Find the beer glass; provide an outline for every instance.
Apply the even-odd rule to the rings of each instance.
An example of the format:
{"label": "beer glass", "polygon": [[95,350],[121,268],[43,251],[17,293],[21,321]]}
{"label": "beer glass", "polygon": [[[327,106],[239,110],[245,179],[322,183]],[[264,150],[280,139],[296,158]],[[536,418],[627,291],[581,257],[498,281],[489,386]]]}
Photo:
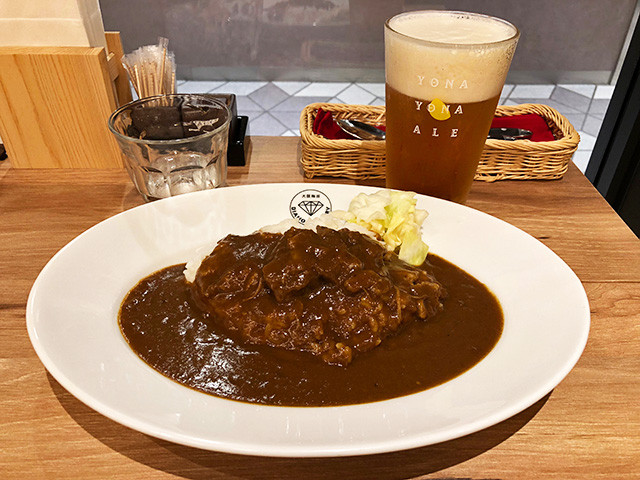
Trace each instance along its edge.
{"label": "beer glass", "polygon": [[400,14],[388,20],[385,25],[386,123],[386,184],[388,188],[407,190],[464,203],[471,186],[519,36],[518,29],[504,20],[474,13],[446,11],[417,11]]}

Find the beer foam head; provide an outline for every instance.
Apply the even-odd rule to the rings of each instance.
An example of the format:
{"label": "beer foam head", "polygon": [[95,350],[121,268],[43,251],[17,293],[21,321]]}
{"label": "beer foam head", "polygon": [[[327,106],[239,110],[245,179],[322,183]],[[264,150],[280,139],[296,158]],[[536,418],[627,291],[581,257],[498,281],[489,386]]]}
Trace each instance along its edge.
{"label": "beer foam head", "polygon": [[421,11],[401,14],[388,21],[385,30],[385,62],[387,83],[397,91],[414,98],[428,100],[439,99],[446,103],[469,103],[482,101],[499,95],[507,74],[519,35],[518,30],[508,22],[488,16],[460,12],[438,11]]}

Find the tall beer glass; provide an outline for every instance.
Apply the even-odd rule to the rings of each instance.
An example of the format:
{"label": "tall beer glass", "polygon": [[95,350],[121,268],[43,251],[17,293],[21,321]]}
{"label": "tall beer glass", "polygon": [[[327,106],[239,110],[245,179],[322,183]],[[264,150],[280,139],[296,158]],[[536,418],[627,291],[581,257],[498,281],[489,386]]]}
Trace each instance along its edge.
{"label": "tall beer glass", "polygon": [[464,203],[472,184],[475,173],[516,46],[519,36],[517,28],[503,20],[474,13],[443,11],[419,11],[400,14],[385,23],[386,117],[386,183],[388,188],[403,189]]}

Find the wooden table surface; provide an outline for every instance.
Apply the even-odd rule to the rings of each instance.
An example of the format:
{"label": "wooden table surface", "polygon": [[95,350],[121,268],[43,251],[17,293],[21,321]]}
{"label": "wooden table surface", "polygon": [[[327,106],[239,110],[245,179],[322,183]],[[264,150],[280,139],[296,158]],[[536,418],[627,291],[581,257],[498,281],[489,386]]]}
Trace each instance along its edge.
{"label": "wooden table surface", "polygon": [[[64,390],[42,366],[29,341],[25,325],[25,309],[28,293],[40,270],[56,251],[89,227],[117,213],[142,203],[124,170],[13,170],[6,161],[0,164],[0,276],[2,283],[0,302],[0,479],[153,479],[176,478],[201,479],[234,478],[238,479],[357,478],[369,479],[428,478],[451,479],[640,479],[640,242],[573,164],[562,181],[510,181],[475,184],[467,205],[500,218],[528,232],[555,251],[577,274],[585,288],[591,305],[592,325],[587,348],[575,368],[549,395],[516,416],[487,429],[456,440],[407,451],[369,456],[328,459],[299,459],[248,457],[199,450],[158,440],[122,426],[94,412]],[[249,166],[229,168],[229,184],[304,181],[298,162],[298,138],[254,137]]]}

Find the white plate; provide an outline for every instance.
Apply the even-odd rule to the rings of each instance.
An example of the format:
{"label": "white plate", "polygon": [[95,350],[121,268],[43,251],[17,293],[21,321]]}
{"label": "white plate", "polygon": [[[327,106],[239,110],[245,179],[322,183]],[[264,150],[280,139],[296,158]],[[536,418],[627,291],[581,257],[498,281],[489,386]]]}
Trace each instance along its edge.
{"label": "white plate", "polygon": [[[126,292],[144,276],[163,267],[188,260],[199,246],[217,241],[229,233],[247,234],[258,228],[290,217],[290,202],[302,190],[316,190],[326,195],[335,209],[346,209],[350,200],[359,192],[374,192],[375,188],[317,184],[267,184],[217,189],[174,197],[128,210],[93,227],[62,248],[43,269],[30,292],[27,308],[27,326],[31,341],[43,364],[61,385],[81,401],[102,414],[133,429],[169,441],[210,450],[257,455],[282,456],[339,456],[387,452],[442,442],[491,426],[520,412],[546,395],[565,377],[577,361],[587,341],[590,319],[588,302],[582,284],[568,266],[549,249],[524,232],[500,220],[464,206],[424,196],[418,197],[418,206],[431,212],[424,226],[424,237],[433,252],[460,266],[490,287],[502,304],[505,316],[504,333],[495,348],[484,360],[463,375],[434,389],[391,400],[353,406],[312,408],[292,408],[255,405],[221,399],[183,387],[146,366],[127,345],[117,326],[117,311]],[[311,197],[327,205],[327,197]]]}

